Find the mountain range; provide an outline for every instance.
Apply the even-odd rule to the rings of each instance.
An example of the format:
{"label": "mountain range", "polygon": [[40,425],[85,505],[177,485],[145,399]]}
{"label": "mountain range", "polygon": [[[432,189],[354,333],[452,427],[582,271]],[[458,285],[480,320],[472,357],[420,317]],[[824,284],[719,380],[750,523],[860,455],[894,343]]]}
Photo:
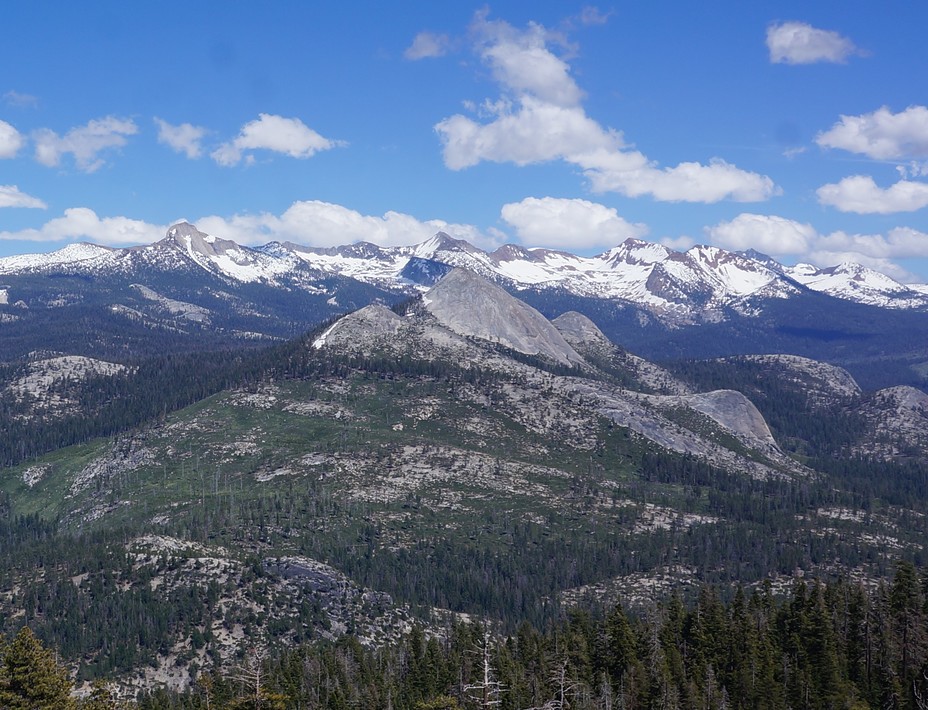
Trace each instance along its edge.
{"label": "mountain range", "polygon": [[[141,274],[153,270],[187,271],[198,268],[231,284],[261,283],[287,290],[297,288],[312,292],[321,288],[320,275],[347,277],[384,289],[408,290],[430,286],[447,266],[462,267],[514,289],[560,289],[578,296],[627,301],[647,308],[669,324],[711,319],[715,310],[739,306],[750,298],[789,298],[805,288],[850,301],[888,308],[928,310],[928,285],[903,285],[876,271],[849,262],[822,269],[805,263],[787,267],[756,251],[730,252],[703,244],[682,252],[634,238],[591,258],[543,248],[528,249],[508,243],[490,253],[441,232],[421,244],[404,247],[383,247],[363,242],[332,248],[311,248],[287,242],[273,242],[253,249],[201,232],[188,222],[172,225],[164,239],[147,246],[117,249],[84,243],[73,244],[52,253],[0,258],[0,274],[9,275],[70,273],[101,277],[118,274]],[[7,287],[4,300],[17,300]]]}
{"label": "mountain range", "polygon": [[120,249],[77,243],[51,253],[0,258],[0,359],[10,360],[38,350],[121,358],[152,352],[227,347],[289,338],[328,319],[377,301],[390,305],[426,290],[454,267],[464,268],[499,285],[551,318],[571,309],[589,316],[608,337],[652,359],[785,352],[829,361],[847,367],[867,385],[878,387],[898,381],[922,386],[928,338],[928,285],[905,285],[855,263],[821,269],[805,264],[787,267],[758,252],[731,252],[700,245],[683,252],[633,238],[597,256],[585,257],[558,251],[507,245],[489,253],[443,232],[416,246],[382,247],[365,242],[325,249],[276,242],[253,248],[201,232],[187,222],[171,226],[164,239],[149,245]]}

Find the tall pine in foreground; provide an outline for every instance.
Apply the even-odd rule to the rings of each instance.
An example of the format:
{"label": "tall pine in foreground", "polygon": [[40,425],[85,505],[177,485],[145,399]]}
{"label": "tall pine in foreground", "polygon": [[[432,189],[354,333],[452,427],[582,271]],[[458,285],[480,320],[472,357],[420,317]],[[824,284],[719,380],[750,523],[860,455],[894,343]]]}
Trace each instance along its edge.
{"label": "tall pine in foreground", "polygon": [[72,685],[66,670],[57,663],[53,654],[41,644],[28,627],[23,627],[3,652],[3,662],[0,671],[0,707],[10,710],[73,710],[75,704],[70,695]]}

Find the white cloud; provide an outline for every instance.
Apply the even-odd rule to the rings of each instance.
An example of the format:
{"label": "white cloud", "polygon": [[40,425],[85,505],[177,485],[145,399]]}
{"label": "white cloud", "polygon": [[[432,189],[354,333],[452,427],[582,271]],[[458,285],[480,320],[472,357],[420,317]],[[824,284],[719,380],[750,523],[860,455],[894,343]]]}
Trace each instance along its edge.
{"label": "white cloud", "polygon": [[201,140],[207,133],[207,129],[187,123],[174,126],[155,116],[154,120],[159,129],[158,142],[169,146],[176,152],[186,154],[187,158],[194,159],[199,158],[202,154]]}
{"label": "white cloud", "polygon": [[579,107],[564,107],[544,102],[529,95],[521,98],[519,110],[515,113],[503,112],[492,122],[483,125],[463,115],[455,115],[440,122],[435,127],[444,145],[444,160],[447,167],[458,170],[475,165],[483,161],[500,162],[511,162],[521,166],[558,159],[570,161],[573,156],[590,154],[598,150],[608,154],[616,154],[622,141],[619,135],[604,130]]}
{"label": "white cloud", "polygon": [[821,268],[838,265],[844,263],[855,263],[882,273],[900,283],[923,283],[924,279],[912,273],[897,263],[889,259],[870,256],[856,252],[831,251],[823,249],[810,252],[804,261],[815,265]]}
{"label": "white cloud", "polygon": [[594,6],[585,6],[582,9],[578,19],[582,25],[590,26],[593,25],[602,25],[607,23],[612,14],[612,10],[604,13]]}
{"label": "white cloud", "polygon": [[852,41],[833,31],[828,31],[815,28],[805,23],[792,21],[768,26],[766,40],[771,62],[797,65],[822,62],[843,63],[849,56],[860,53]]}
{"label": "white cloud", "polygon": [[69,153],[73,155],[77,167],[86,172],[94,172],[104,164],[104,160],[98,156],[103,151],[124,146],[127,142],[126,136],[134,135],[139,131],[132,119],[121,119],[111,116],[89,121],[87,125],[71,129],[63,137],[49,129],[41,129],[32,134],[35,145],[35,157],[38,162],[49,167],[59,166],[62,155]]}
{"label": "white cloud", "polygon": [[10,90],[3,94],[3,100],[7,105],[19,108],[33,108],[38,106],[38,98],[32,95],[20,93],[14,90]]}
{"label": "white cloud", "polygon": [[522,32],[501,21],[489,22],[479,13],[473,25],[476,52],[490,68],[503,93],[501,99],[483,102],[484,122],[459,114],[440,121],[435,127],[443,145],[443,158],[447,167],[456,171],[484,162],[510,162],[520,166],[560,159],[582,169],[596,192],[610,191],[633,197],[648,195],[663,201],[715,202],[726,198],[741,201],[763,201],[780,191],[770,178],[744,170],[717,158],[707,165],[687,161],[675,167],[662,168],[638,151],[628,149],[620,132],[603,126],[587,115],[580,103],[584,94],[570,75],[570,66],[547,47],[550,42],[562,40],[535,23]]}
{"label": "white cloud", "polygon": [[530,197],[519,202],[505,204],[501,211],[502,219],[514,228],[521,242],[528,245],[569,249],[582,249],[605,246],[614,246],[629,237],[642,237],[649,231],[646,225],[630,223],[617,214],[616,209],[581,199],[568,199],[549,197],[538,198]]}
{"label": "white cloud", "polygon": [[898,227],[890,230],[886,235],[872,235],[850,234],[840,231],[821,236],[814,245],[815,251],[837,253],[848,253],[875,259],[892,259],[928,257],[928,234],[906,227]]}
{"label": "white cloud", "polygon": [[828,148],[838,148],[880,160],[916,157],[928,157],[928,109],[924,106],[912,106],[894,115],[888,107],[884,106],[872,113],[855,116],[841,115],[840,119],[830,130],[818,134],[815,141],[818,145]]}
{"label": "white cloud", "polygon": [[443,56],[448,53],[451,47],[451,41],[448,35],[444,34],[437,34],[430,32],[424,31],[417,34],[412,43],[404,52],[404,57],[412,61],[428,58],[434,58]]}
{"label": "white cloud", "polygon": [[823,235],[810,225],[772,215],[742,214],[729,222],[723,222],[703,230],[714,244],[732,250],[742,250],[753,248],[776,257],[790,256],[823,267],[831,266],[846,261],[858,263],[883,272],[900,281],[910,282],[918,279],[892,260],[928,257],[928,234],[906,227],[897,227],[884,234],[851,234],[841,231]]}
{"label": "white cloud", "polygon": [[928,176],[928,162],[913,161],[908,161],[908,164],[903,164],[895,166],[896,171],[899,173],[900,177],[904,179]]}
{"label": "white cloud", "polygon": [[832,206],[843,212],[853,212],[861,214],[885,214],[915,211],[928,206],[928,184],[909,180],[901,180],[886,189],[880,188],[870,176],[857,175],[844,178],[838,183],[825,185],[819,188],[816,193],[821,204]]}
{"label": "white cloud", "polygon": [[676,251],[686,251],[697,243],[697,241],[688,235],[681,235],[676,237],[663,237],[658,240],[660,244]]}
{"label": "white cloud", "polygon": [[[424,241],[441,231],[486,249],[494,249],[504,242],[504,235],[493,229],[483,232],[472,225],[448,223],[442,220],[421,220],[406,214],[390,211],[381,216],[369,216],[336,204],[319,201],[299,201],[294,203],[281,215],[267,213],[234,215],[230,217],[208,216],[192,221],[201,231],[246,245],[264,244],[270,241],[290,241],[309,246],[334,246],[363,241],[384,245],[408,245]],[[64,216],[47,221],[41,228],[0,232],[0,240],[15,240],[45,242],[85,240],[104,245],[120,246],[151,243],[163,237],[168,227],[120,216],[101,218],[91,209],[79,207],[65,210]]]}
{"label": "white cloud", "polygon": [[570,160],[584,168],[594,191],[610,191],[633,197],[649,195],[660,201],[713,203],[726,199],[741,202],[763,201],[782,192],[769,177],[743,170],[719,158],[711,159],[708,165],[694,162],[685,162],[671,168],[660,168],[638,151],[606,154],[582,155],[573,156]]}
{"label": "white cloud", "polygon": [[0,208],[8,207],[33,208],[46,209],[47,205],[41,200],[20,191],[17,185],[0,185]]}
{"label": "white cloud", "polygon": [[424,241],[440,231],[485,248],[498,246],[502,240],[500,234],[493,232],[486,234],[471,225],[454,224],[439,220],[421,221],[407,214],[390,211],[381,216],[364,215],[354,210],[332,203],[313,200],[295,202],[280,216],[268,213],[235,215],[229,218],[217,216],[204,217],[196,221],[198,228],[205,232],[246,244],[261,244],[271,241],[289,241],[310,246],[335,246],[360,241],[371,242],[380,245],[409,245]]}
{"label": "white cloud", "polygon": [[570,66],[548,49],[549,32],[538,23],[530,23],[526,31],[519,31],[504,21],[488,21],[479,14],[473,26],[477,39],[477,50],[484,62],[490,67],[495,79],[506,88],[520,95],[528,94],[542,101],[561,106],[574,106],[580,103],[583,93],[570,75]]}
{"label": "white cloud", "polygon": [[165,235],[165,227],[123,217],[101,218],[90,208],[79,207],[66,209],[63,216],[51,220],[38,229],[28,229],[12,232],[8,231],[0,232],[0,240],[14,240],[44,242],[88,240],[101,245],[128,245],[153,242]]}
{"label": "white cloud", "polygon": [[[325,138],[307,126],[297,118],[286,118],[276,115],[261,113],[258,119],[245,124],[235,139],[222,145],[210,154],[219,165],[231,166],[241,162],[244,152],[261,149],[284,154],[296,158],[308,158],[320,151],[329,149],[345,144]],[[253,160],[253,156],[249,153],[245,160]]]}
{"label": "white cloud", "polygon": [[805,254],[818,237],[816,230],[810,225],[777,216],[742,213],[729,222],[722,222],[704,230],[714,244],[730,250],[746,250],[752,248],[773,256]]}
{"label": "white cloud", "polygon": [[25,141],[17,129],[7,122],[0,120],[0,159],[13,159]]}

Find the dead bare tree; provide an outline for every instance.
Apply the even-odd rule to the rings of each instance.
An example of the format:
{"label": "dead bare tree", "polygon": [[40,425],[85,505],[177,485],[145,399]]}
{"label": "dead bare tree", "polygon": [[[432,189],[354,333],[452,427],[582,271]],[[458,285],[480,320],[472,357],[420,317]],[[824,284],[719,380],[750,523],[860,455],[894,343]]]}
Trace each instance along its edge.
{"label": "dead bare tree", "polygon": [[481,676],[479,681],[464,685],[464,691],[469,698],[477,702],[481,708],[492,708],[501,704],[501,695],[505,690],[501,682],[496,679],[492,663],[490,651],[490,631],[486,629],[477,651],[480,657],[480,666]]}
{"label": "dead bare tree", "polygon": [[268,656],[264,648],[253,646],[249,651],[243,664],[232,677],[242,685],[245,692],[233,703],[232,707],[253,710],[274,710],[284,707],[284,696],[269,692],[265,686],[264,662]]}

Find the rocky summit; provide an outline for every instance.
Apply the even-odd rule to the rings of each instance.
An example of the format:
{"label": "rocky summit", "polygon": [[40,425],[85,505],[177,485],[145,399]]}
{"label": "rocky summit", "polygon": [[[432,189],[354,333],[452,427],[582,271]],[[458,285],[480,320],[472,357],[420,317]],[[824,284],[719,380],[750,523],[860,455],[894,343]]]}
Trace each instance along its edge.
{"label": "rocky summit", "polygon": [[470,336],[497,343],[521,353],[546,357],[564,365],[579,365],[583,361],[554,326],[536,310],[512,296],[500,287],[464,269],[458,268],[451,272],[424,295],[423,300],[426,310],[441,323],[459,335]]}

